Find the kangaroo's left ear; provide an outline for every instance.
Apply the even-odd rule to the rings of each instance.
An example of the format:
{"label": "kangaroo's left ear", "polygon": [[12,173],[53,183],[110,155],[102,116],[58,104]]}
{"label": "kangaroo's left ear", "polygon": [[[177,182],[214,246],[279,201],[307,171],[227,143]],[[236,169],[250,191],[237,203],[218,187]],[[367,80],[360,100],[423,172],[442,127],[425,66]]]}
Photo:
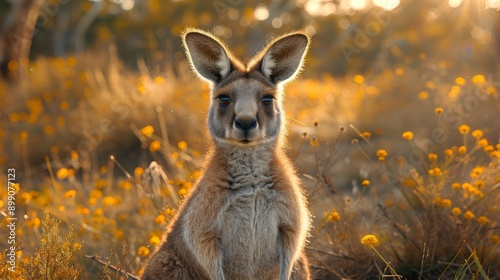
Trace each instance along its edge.
{"label": "kangaroo's left ear", "polygon": [[260,65],[260,70],[272,83],[277,84],[291,80],[296,76],[302,67],[305,55],[309,45],[310,39],[305,33],[297,32],[280,37],[269,44],[264,50],[265,52]]}

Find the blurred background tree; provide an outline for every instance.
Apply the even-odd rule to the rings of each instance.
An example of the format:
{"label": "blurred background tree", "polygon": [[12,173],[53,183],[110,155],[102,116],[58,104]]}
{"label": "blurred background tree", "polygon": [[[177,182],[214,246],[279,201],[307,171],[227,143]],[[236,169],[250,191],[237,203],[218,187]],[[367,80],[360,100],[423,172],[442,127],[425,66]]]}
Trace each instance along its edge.
{"label": "blurred background tree", "polygon": [[[120,56],[128,66],[135,68],[138,59],[144,60],[148,66],[173,62],[183,59],[179,35],[186,26],[191,26],[206,29],[223,38],[231,45],[239,45],[234,50],[236,54],[248,57],[255,53],[270,36],[303,28],[314,37],[308,68],[341,76],[348,71],[356,72],[379,71],[397,63],[416,64],[424,57],[441,61],[455,61],[468,69],[473,68],[490,72],[498,70],[500,22],[499,12],[500,0],[424,0],[420,1],[404,0],[381,1],[377,0],[298,0],[294,1],[278,0],[271,1],[213,0],[208,1],[182,0],[161,1],[157,0],[23,0],[13,1],[1,1],[2,42],[0,50],[5,68],[9,60],[19,60],[24,55],[16,51],[19,47],[8,39],[9,34],[23,37],[31,59],[41,55],[62,57],[83,52],[84,50],[105,48],[109,43],[117,45]],[[251,42],[249,46],[236,43],[240,41]],[[27,41],[33,32],[33,44]]]}

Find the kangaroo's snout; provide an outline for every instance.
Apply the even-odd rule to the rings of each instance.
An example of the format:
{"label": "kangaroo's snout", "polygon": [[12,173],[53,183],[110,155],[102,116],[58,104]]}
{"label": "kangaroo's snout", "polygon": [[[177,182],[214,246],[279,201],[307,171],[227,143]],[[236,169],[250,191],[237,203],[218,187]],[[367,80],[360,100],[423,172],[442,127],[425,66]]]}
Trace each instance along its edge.
{"label": "kangaroo's snout", "polygon": [[251,117],[241,117],[235,119],[235,127],[242,130],[247,131],[251,130],[257,127],[257,121],[255,118]]}

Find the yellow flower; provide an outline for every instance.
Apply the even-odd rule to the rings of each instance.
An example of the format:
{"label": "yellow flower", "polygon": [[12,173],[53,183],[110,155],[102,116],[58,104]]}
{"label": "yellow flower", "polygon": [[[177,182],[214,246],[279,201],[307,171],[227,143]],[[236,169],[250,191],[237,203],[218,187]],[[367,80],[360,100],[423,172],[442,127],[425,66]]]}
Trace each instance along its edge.
{"label": "yellow flower", "polygon": [[135,176],[139,176],[138,177],[143,175],[144,173],[144,169],[141,167],[136,167],[134,170],[134,172]]}
{"label": "yellow flower", "polygon": [[472,132],[472,136],[477,139],[478,139],[478,140],[482,138],[483,134],[482,130],[475,130]]}
{"label": "yellow flower", "polygon": [[371,133],[369,132],[363,132],[361,135],[361,137],[366,138],[364,139],[369,139],[371,137]]}
{"label": "yellow flower", "polygon": [[161,243],[161,239],[157,236],[155,235],[151,237],[149,241],[150,244],[152,245],[156,245]]}
{"label": "yellow flower", "polygon": [[40,226],[41,222],[39,218],[37,217],[35,217],[31,219],[26,222],[26,225],[29,227],[34,228],[38,228]]}
{"label": "yellow flower", "polygon": [[440,107],[436,107],[438,108],[435,108],[435,113],[438,114],[442,114],[444,111],[444,109]]}
{"label": "yellow flower", "polygon": [[402,134],[402,138],[406,140],[412,140],[414,136],[412,132],[411,131],[407,131]]}
{"label": "yellow flower", "polygon": [[490,236],[490,241],[496,244],[500,242],[500,236],[495,234]]}
{"label": "yellow flower", "polygon": [[331,212],[327,212],[327,214],[326,221],[329,222],[339,221],[340,220],[340,216],[338,212],[337,211],[333,211]]}
{"label": "yellow flower", "polygon": [[186,150],[188,146],[187,142],[183,141],[180,141],[178,144],[178,148],[182,151]]}
{"label": "yellow flower", "polygon": [[370,185],[370,181],[368,180],[363,180],[361,184],[362,184],[362,186],[366,187]]}
{"label": "yellow flower", "polygon": [[364,82],[364,77],[361,75],[355,75],[353,78],[354,82],[358,84],[363,84]]}
{"label": "yellow flower", "polygon": [[479,224],[484,225],[490,222],[490,220],[485,216],[480,216],[477,221],[478,221]]}
{"label": "yellow flower", "polygon": [[460,189],[462,188],[460,187],[462,187],[460,183],[456,182],[452,184],[451,187],[451,188],[455,190]]}
{"label": "yellow flower", "polygon": [[151,136],[154,132],[154,128],[150,125],[146,125],[148,126],[143,127],[140,132],[142,132],[140,133],[147,137]]}
{"label": "yellow flower", "polygon": [[470,127],[468,125],[464,124],[463,124],[459,126],[458,130],[461,134],[465,135],[469,133],[470,129]]}
{"label": "yellow flower", "polygon": [[74,190],[70,190],[65,193],[65,198],[68,199],[75,197],[76,193],[76,191]]}
{"label": "yellow flower", "polygon": [[319,144],[318,140],[316,138],[312,138],[310,142],[310,145],[313,147],[317,147]]}
{"label": "yellow flower", "polygon": [[68,169],[64,168],[62,168],[60,169],[56,172],[57,179],[58,178],[62,180],[68,177],[69,174]]}
{"label": "yellow flower", "polygon": [[184,196],[187,195],[188,191],[186,190],[188,189],[182,188],[178,191],[178,193],[180,196]]}
{"label": "yellow flower", "polygon": [[159,151],[161,147],[161,143],[162,142],[155,140],[150,143],[149,150],[153,153],[158,151],[158,149]]}
{"label": "yellow flower", "polygon": [[429,96],[428,92],[426,91],[422,91],[418,93],[418,98],[422,100],[424,100],[428,98]]}
{"label": "yellow flower", "polygon": [[450,157],[453,156],[454,153],[452,149],[448,149],[444,150],[444,153],[445,155]]}
{"label": "yellow flower", "polygon": [[484,138],[482,140],[481,138],[478,142],[478,146],[484,148],[487,146],[488,146],[488,140]]}
{"label": "yellow flower", "polygon": [[437,177],[442,175],[442,170],[440,168],[436,167],[437,168],[430,169],[428,172],[428,174],[432,176]]}
{"label": "yellow flower", "polygon": [[457,216],[461,214],[461,212],[460,208],[456,207],[453,207],[451,211],[453,215]]}
{"label": "yellow flower", "polygon": [[164,211],[165,215],[172,216],[175,214],[175,210],[171,208],[168,208]]}
{"label": "yellow flower", "polygon": [[149,255],[150,251],[148,247],[144,246],[140,246],[138,250],[138,255],[142,257],[147,257]]}
{"label": "yellow flower", "polygon": [[441,200],[440,206],[445,207],[449,207],[453,204],[452,203],[450,199],[445,199]]}
{"label": "yellow flower", "polygon": [[463,154],[467,153],[467,147],[465,146],[460,146],[458,149],[458,154]]}
{"label": "yellow flower", "polygon": [[455,82],[456,84],[461,86],[465,85],[466,81],[463,77],[457,77],[455,80]]}
{"label": "yellow flower", "polygon": [[485,83],[486,80],[484,75],[480,74],[476,75],[472,77],[472,82],[475,84],[481,84]]}
{"label": "yellow flower", "polygon": [[366,235],[361,239],[361,243],[366,246],[375,246],[379,244],[379,242],[376,237],[375,235]]}
{"label": "yellow flower", "polygon": [[429,153],[428,155],[428,159],[431,161],[436,161],[438,159],[438,155],[434,153]]}
{"label": "yellow flower", "polygon": [[163,214],[159,214],[156,218],[155,216],[154,222],[157,224],[165,224],[167,220],[165,216]]}
{"label": "yellow flower", "polygon": [[486,183],[482,180],[477,180],[474,184],[476,188],[480,189],[483,188],[484,188],[485,184]]}
{"label": "yellow flower", "polygon": [[386,150],[382,149],[379,149],[376,153],[377,157],[386,157],[387,155],[387,154]]}
{"label": "yellow flower", "polygon": [[115,200],[114,197],[110,196],[107,196],[103,198],[102,202],[104,206],[111,206],[115,204]]}
{"label": "yellow flower", "polygon": [[464,214],[464,218],[467,220],[471,220],[471,219],[475,218],[475,215],[470,211],[466,211]]}
{"label": "yellow flower", "polygon": [[496,93],[496,88],[491,86],[490,85],[487,89],[487,93],[490,95],[492,95]]}

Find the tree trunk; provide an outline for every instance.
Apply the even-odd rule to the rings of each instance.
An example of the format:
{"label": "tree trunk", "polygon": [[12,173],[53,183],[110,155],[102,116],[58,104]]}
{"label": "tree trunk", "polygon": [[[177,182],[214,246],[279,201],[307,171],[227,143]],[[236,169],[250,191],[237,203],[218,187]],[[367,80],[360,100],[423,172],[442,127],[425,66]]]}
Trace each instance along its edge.
{"label": "tree trunk", "polygon": [[[13,5],[5,20],[2,24],[0,32],[0,67],[2,76],[10,78],[14,78],[22,74],[21,60],[29,59],[29,54],[33,35],[36,27],[36,23],[43,0],[16,0]],[[11,69],[8,66],[10,61],[16,61],[18,66]],[[9,72],[13,72],[18,74],[9,75]]]}

